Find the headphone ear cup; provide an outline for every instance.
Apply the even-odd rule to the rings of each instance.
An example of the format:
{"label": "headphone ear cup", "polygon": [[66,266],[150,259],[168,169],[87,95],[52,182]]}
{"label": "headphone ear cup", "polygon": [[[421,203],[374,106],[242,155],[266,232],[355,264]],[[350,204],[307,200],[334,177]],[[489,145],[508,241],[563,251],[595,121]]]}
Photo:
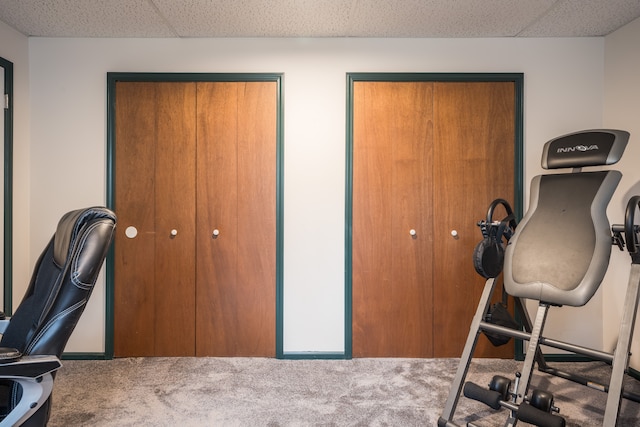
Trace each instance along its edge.
{"label": "headphone ear cup", "polygon": [[487,279],[497,277],[502,271],[504,259],[504,249],[501,243],[497,241],[494,237],[488,237],[479,242],[474,249],[473,257],[474,265],[476,272]]}
{"label": "headphone ear cup", "polygon": [[486,273],[483,266],[483,261],[484,253],[485,249],[490,242],[490,238],[485,238],[479,242],[474,249],[473,255],[473,259],[474,267],[477,273],[486,278],[489,278]]}

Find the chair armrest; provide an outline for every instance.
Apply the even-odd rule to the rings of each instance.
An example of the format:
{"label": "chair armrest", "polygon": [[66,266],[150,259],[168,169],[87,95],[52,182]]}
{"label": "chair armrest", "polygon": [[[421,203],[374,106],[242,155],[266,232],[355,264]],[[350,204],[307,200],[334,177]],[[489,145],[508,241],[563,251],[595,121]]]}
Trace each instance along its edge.
{"label": "chair armrest", "polygon": [[0,379],[10,379],[29,378],[34,379],[55,371],[62,367],[62,364],[56,356],[44,355],[29,355],[27,356],[22,356],[19,360],[0,364]]}

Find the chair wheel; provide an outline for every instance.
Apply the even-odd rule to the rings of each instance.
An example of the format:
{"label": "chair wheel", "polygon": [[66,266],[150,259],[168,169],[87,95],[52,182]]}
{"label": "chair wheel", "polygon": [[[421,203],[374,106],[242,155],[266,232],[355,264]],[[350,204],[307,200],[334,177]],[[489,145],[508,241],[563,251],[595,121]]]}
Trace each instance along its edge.
{"label": "chair wheel", "polygon": [[502,397],[501,400],[505,401],[509,400],[509,391],[511,384],[511,380],[505,377],[496,375],[492,379],[489,385],[489,390],[496,391],[501,394]]}
{"label": "chair wheel", "polygon": [[553,407],[554,399],[552,394],[542,390],[533,390],[529,403],[534,407],[548,413],[551,413]]}

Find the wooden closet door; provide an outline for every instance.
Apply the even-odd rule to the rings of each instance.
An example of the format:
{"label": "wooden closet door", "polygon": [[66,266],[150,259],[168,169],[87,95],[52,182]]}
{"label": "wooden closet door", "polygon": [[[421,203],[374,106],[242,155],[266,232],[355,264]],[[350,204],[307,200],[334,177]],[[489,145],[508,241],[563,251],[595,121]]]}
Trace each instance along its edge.
{"label": "wooden closet door", "polygon": [[[485,280],[474,271],[472,255],[475,245],[483,238],[476,223],[485,217],[489,204],[498,196],[513,201],[514,191],[515,91],[512,82],[354,82],[353,113],[352,297],[352,347],[354,357],[460,357]],[[494,347],[482,336],[476,356],[513,356],[513,346]],[[412,239],[409,230],[416,230]]]}
{"label": "wooden closet door", "polygon": [[276,193],[276,82],[214,82],[210,83],[198,83],[198,124],[197,245],[196,356],[275,356]]}
{"label": "wooden closet door", "polygon": [[[275,356],[276,184],[277,83],[272,82],[168,83],[119,83],[116,87],[116,210],[119,215],[120,231],[116,239],[115,290],[115,356],[178,356],[182,355]],[[124,234],[129,226],[137,227],[137,237],[129,238]]]}
{"label": "wooden closet door", "polygon": [[[473,249],[482,238],[477,222],[485,217],[490,203],[497,198],[504,198],[513,204],[514,190],[515,87],[513,82],[447,82],[434,85],[434,225],[434,268],[433,285],[435,308],[433,315],[434,329],[434,357],[460,357],[473,318],[486,280],[475,272],[473,265]],[[494,348],[482,334],[476,352],[477,357],[513,357],[514,348],[512,344]],[[505,212],[496,208],[496,220],[503,219]],[[493,299],[501,299],[500,286]],[[452,230],[457,230],[457,239],[450,234]]]}
{"label": "wooden closet door", "polygon": [[[114,309],[114,356],[170,356],[193,355],[195,343],[194,323],[195,276],[195,83],[181,83],[117,82],[116,88],[115,207],[119,217],[119,226],[115,241],[114,290],[116,303]],[[125,233],[129,227],[135,227],[137,236],[129,238]]]}
{"label": "wooden closet door", "polygon": [[276,357],[276,297],[276,192],[277,86],[275,82],[243,82],[238,84],[239,97],[238,102],[238,162],[239,166],[238,181],[238,245],[241,256],[238,265],[238,307],[242,314],[237,329],[238,342],[235,353],[240,356],[249,356]]}
{"label": "wooden closet door", "polygon": [[432,161],[432,83],[356,82],[354,86],[353,177],[352,287],[353,295],[353,357],[431,357],[433,353],[431,313],[433,309],[432,292],[432,185],[431,181]]}

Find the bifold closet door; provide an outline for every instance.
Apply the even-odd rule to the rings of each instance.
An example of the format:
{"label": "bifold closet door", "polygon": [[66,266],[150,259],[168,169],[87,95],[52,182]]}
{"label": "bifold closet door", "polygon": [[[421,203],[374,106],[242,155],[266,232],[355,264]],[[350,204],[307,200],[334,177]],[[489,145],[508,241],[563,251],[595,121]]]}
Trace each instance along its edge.
{"label": "bifold closet door", "polygon": [[276,216],[277,83],[271,82],[118,82],[116,86],[115,207],[120,220],[115,245],[114,282],[114,356],[275,356]]}
{"label": "bifold closet door", "polygon": [[[486,280],[477,274],[473,266],[473,250],[482,237],[477,222],[485,218],[488,207],[495,198],[502,198],[514,202],[515,128],[515,87],[513,82],[447,82],[434,85],[434,195],[433,204],[436,211],[433,234],[434,238],[434,265],[433,288],[434,310],[433,314],[434,332],[434,357],[459,357],[462,352],[472,318],[475,312]],[[482,334],[475,353],[480,357],[512,357],[514,353],[513,339],[509,345],[494,347]],[[496,220],[501,220],[505,214],[501,207],[495,211]],[[494,296],[494,301],[501,299],[501,284]],[[513,313],[512,300],[508,306]],[[457,236],[451,236],[455,229]]]}
{"label": "bifold closet door", "polygon": [[276,84],[272,82],[214,82],[210,83],[198,83],[198,148],[197,211],[198,215],[196,329],[196,356],[275,356],[276,184]]}
{"label": "bifold closet door", "polygon": [[433,353],[431,314],[433,310],[432,287],[433,253],[432,210],[432,184],[430,176],[433,168],[432,84],[408,82],[355,82],[354,87],[353,202],[352,262],[353,318],[353,357],[431,357]]}
{"label": "bifold closet door", "polygon": [[115,308],[114,315],[114,355],[119,356],[182,356],[193,355],[195,346],[194,316],[195,308],[195,167],[196,119],[195,83],[174,83],[118,82],[116,88],[116,145],[115,204],[119,219],[119,231],[115,243],[114,282]]}
{"label": "bifold closet door", "polygon": [[[353,88],[352,309],[352,351],[354,357],[460,357],[485,280],[474,271],[472,254],[475,246],[482,238],[477,222],[485,217],[489,205],[497,196],[513,201],[514,189],[515,90],[513,82],[411,82],[357,81]],[[513,356],[513,346],[493,347],[481,336],[477,356]]]}

